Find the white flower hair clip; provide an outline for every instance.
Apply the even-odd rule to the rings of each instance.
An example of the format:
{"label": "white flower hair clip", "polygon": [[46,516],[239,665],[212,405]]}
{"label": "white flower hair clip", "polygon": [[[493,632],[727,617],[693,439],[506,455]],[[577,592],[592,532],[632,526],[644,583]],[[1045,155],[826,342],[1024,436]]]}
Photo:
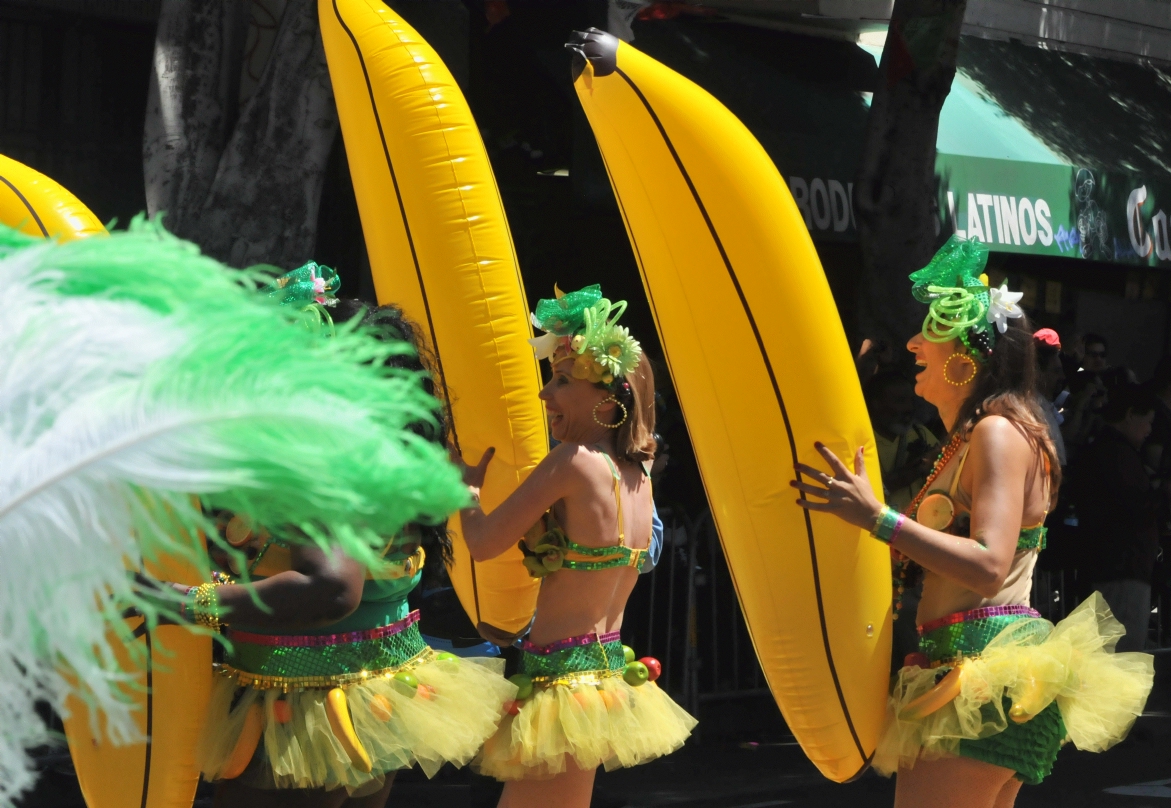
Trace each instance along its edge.
{"label": "white flower hair clip", "polygon": [[1007,282],[1003,282],[1001,288],[989,288],[990,302],[987,313],[987,322],[995,324],[1000,334],[1006,333],[1008,325],[1007,320],[1024,317],[1024,312],[1018,305],[1023,296],[1023,292],[1012,292],[1008,290]]}

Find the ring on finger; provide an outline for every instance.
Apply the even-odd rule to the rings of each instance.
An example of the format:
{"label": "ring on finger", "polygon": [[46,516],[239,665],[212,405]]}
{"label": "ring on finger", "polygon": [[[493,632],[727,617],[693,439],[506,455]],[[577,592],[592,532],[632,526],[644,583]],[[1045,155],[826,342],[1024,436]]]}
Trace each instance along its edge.
{"label": "ring on finger", "polygon": [[837,482],[835,478],[827,476],[825,483],[826,487],[831,489],[835,486],[836,482]]}

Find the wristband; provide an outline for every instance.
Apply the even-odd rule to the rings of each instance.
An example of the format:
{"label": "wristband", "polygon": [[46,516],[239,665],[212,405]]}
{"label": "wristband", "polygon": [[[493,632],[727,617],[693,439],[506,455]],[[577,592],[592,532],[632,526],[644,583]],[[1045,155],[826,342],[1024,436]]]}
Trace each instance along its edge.
{"label": "wristband", "polygon": [[222,624],[220,618],[220,607],[216,589],[221,584],[211,583],[204,583],[189,590],[184,605],[184,612],[192,616],[196,625],[202,626],[216,632],[220,631]]}
{"label": "wristband", "polygon": [[890,508],[884,506],[870,532],[871,536],[884,542],[890,544],[901,528],[905,520],[905,516]]}

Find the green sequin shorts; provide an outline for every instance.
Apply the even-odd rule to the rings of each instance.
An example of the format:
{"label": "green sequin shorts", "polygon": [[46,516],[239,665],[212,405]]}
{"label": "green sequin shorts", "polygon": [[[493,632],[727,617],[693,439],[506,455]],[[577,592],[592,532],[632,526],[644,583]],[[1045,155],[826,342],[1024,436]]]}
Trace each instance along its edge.
{"label": "green sequin shorts", "polygon": [[920,761],[958,755],[1010,769],[1024,783],[1037,784],[1050,773],[1059,749],[1068,740],[1080,750],[1102,752],[1124,739],[1143,708],[1153,682],[1153,660],[1147,653],[1114,653],[1115,642],[1126,632],[1097,592],[1055,626],[1024,605],[991,607],[954,614],[921,626],[921,657],[898,671],[888,705],[887,723],[873,760],[873,767],[883,775],[914,766]]}
{"label": "green sequin shorts", "polygon": [[[1057,755],[1066,738],[1066,730],[1057,703],[1053,702],[1026,723],[1007,722],[1004,731],[986,738],[961,740],[957,754],[1016,771],[1018,779],[1027,784],[1039,784],[1051,771]],[[966,657],[978,656],[992,640],[1019,620],[1040,619],[1040,614],[1027,606],[987,607],[949,615],[920,627],[920,649],[934,663],[953,663]],[[1002,715],[1011,709],[1011,700],[1004,698],[1000,710],[985,708],[988,720],[995,721],[997,712]]]}

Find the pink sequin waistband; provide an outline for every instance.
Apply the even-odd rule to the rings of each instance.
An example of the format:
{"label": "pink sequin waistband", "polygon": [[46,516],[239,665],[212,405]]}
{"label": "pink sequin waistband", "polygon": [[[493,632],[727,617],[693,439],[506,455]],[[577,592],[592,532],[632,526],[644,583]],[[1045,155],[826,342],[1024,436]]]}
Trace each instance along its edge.
{"label": "pink sequin waistband", "polygon": [[968,622],[1002,616],[1022,616],[1036,618],[1042,617],[1036,610],[1024,605],[1006,605],[986,607],[950,614],[928,622],[918,627],[918,634],[922,636],[935,630],[959,623]]}
{"label": "pink sequin waistband", "polygon": [[230,641],[257,645],[287,647],[318,647],[382,639],[399,633],[418,622],[420,613],[416,610],[397,622],[382,627],[366,630],[343,633],[322,635],[273,635],[252,633],[229,629],[225,632]]}
{"label": "pink sequin waistband", "polygon": [[585,646],[598,642],[603,644],[620,641],[620,632],[611,632],[600,635],[593,633],[563,639],[544,646],[538,646],[526,640],[522,642],[521,647],[524,652],[532,654],[545,655],[570,648]]}

